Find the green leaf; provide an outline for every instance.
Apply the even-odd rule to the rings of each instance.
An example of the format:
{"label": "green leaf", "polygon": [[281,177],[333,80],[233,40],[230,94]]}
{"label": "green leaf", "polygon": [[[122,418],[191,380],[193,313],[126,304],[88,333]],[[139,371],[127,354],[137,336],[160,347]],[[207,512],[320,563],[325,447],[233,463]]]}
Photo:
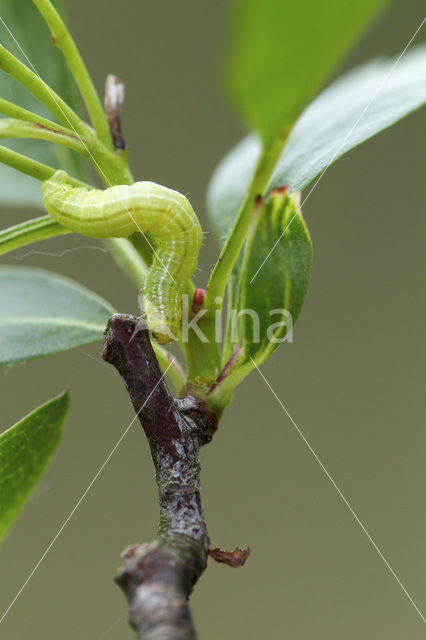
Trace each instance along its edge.
{"label": "green leaf", "polygon": [[[84,287],[62,276],[38,269],[6,266],[0,268],[0,296],[2,300],[0,307],[0,366],[43,356],[103,338],[107,319],[114,313],[114,309],[105,301]],[[20,224],[0,232],[0,255],[39,240],[69,232],[49,216],[43,216]],[[153,347],[161,368],[172,381],[177,392],[181,392],[186,382],[186,378],[176,359],[163,347],[153,341]],[[112,239],[115,244],[128,241],[121,239]]]}
{"label": "green leaf", "polygon": [[[302,307],[309,283],[312,263],[312,246],[310,236],[300,210],[300,198],[297,194],[289,195],[287,190],[282,189],[273,192],[267,201],[258,206],[245,248],[240,285],[240,310],[250,310],[241,316],[240,335],[239,342],[242,346],[241,362],[253,359],[257,365],[263,363],[284,340],[288,331],[291,337],[292,328]],[[258,320],[253,321],[253,313]]]}
{"label": "green leaf", "polygon": [[234,38],[227,67],[228,84],[231,95],[251,127],[260,132],[265,141],[274,139],[278,131],[289,130],[304,106],[313,95],[348,49],[387,0],[360,0],[344,3],[339,0],[270,0],[263,2],[256,0],[234,0],[233,25]]}
{"label": "green leaf", "polygon": [[[2,44],[34,71],[74,109],[78,110],[79,106],[78,93],[69,70],[60,51],[56,49],[52,42],[50,31],[31,0],[2,0],[1,10],[0,35]],[[15,140],[7,145],[18,152],[31,157],[50,166],[63,169],[72,175],[84,181],[91,181],[88,165],[82,157],[70,150],[59,145],[33,140]],[[19,206],[35,206],[43,209],[39,182],[8,167],[0,165],[0,204]],[[42,116],[52,118],[51,114],[29,93],[18,83],[0,71],[0,93],[2,97]],[[63,13],[64,2],[58,0],[54,5]]]}
{"label": "green leaf", "polygon": [[233,270],[231,308],[228,312],[227,334],[227,346],[224,356],[224,371],[209,400],[210,406],[220,413],[230,401],[235,387],[255,368],[267,360],[283,341],[292,339],[293,326],[300,312],[308,289],[312,264],[312,242],[300,210],[300,194],[289,195],[287,189],[279,189],[272,192],[269,198],[256,204],[249,232],[239,270]]}
{"label": "green leaf", "polygon": [[114,309],[105,300],[81,285],[70,279],[48,271],[32,268],[1,266],[0,271],[0,365],[20,362],[76,347],[102,338],[108,318],[114,313]]}
{"label": "green leaf", "polygon": [[[288,184],[291,190],[303,190],[332,163],[345,153],[399,120],[426,103],[426,46],[420,45],[409,50],[401,59],[377,60],[362,66],[342,76],[314,100],[307,108],[297,122],[282,153],[268,190]],[[260,140],[254,136],[248,136],[239,143],[221,162],[212,176],[207,195],[208,210],[212,228],[222,242],[231,227],[251,179],[261,148]]]}
{"label": "green leaf", "polygon": [[67,391],[37,408],[13,426],[0,435],[0,538],[2,538],[21,510],[52,456],[60,440],[62,427],[69,405],[69,395]]}

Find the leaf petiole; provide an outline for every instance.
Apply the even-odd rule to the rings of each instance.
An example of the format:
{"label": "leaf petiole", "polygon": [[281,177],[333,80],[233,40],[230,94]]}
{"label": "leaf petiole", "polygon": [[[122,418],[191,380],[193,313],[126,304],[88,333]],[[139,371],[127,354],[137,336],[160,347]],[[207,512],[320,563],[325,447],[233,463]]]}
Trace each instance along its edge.
{"label": "leaf petiole", "polygon": [[76,136],[72,132],[68,133],[52,129],[37,123],[33,123],[11,118],[2,118],[0,121],[0,138],[30,138],[44,140],[65,146],[83,155],[87,156],[88,149],[86,141]]}
{"label": "leaf petiole", "polygon": [[204,305],[209,314],[217,308],[216,298],[223,298],[234,265],[244,244],[250,224],[251,216],[257,197],[263,195],[271,177],[287,138],[289,131],[283,131],[269,144],[264,144],[257,166],[247,193],[223,248],[211,274],[206,293],[206,299]]}
{"label": "leaf petiole", "polygon": [[[55,173],[57,169],[44,164],[8,148],[0,145],[0,162],[16,169],[41,181],[47,180]],[[68,182],[72,185],[78,187],[83,187],[89,189],[93,188],[92,186],[71,176],[68,176]]]}
{"label": "leaf petiole", "polygon": [[21,107],[7,100],[0,98],[0,113],[15,119],[40,125],[56,131],[69,134],[74,135],[72,130],[57,123]]}
{"label": "leaf petiole", "polygon": [[51,112],[62,124],[75,130],[80,135],[87,136],[90,130],[89,126],[81,120],[71,107],[59,96],[35,73],[8,51],[4,46],[0,45],[0,69],[15,79],[39,100],[43,104],[48,108]]}
{"label": "leaf petiole", "polygon": [[[213,383],[217,374],[218,363],[220,364],[217,353],[212,350],[215,342],[217,318],[222,308],[226,288],[230,280],[232,271],[246,239],[254,206],[259,195],[263,195],[269,182],[288,135],[288,131],[284,130],[271,142],[264,142],[263,150],[259,158],[258,163],[245,198],[210,277],[203,306],[207,313],[199,321],[200,328],[206,337],[208,347],[204,346],[202,350],[198,344],[192,350],[190,373],[195,378],[202,378],[208,385]],[[208,348],[208,360],[204,352]],[[197,356],[197,352],[202,354],[201,358]],[[213,363],[209,368],[208,362]]]}

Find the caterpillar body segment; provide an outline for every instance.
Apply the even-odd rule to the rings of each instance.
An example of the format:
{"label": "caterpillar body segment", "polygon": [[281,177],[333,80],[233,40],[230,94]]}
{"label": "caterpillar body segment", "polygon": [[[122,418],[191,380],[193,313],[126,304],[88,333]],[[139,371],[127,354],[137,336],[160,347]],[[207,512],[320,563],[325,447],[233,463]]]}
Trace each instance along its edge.
{"label": "caterpillar body segment", "polygon": [[138,182],[130,186],[115,186],[102,190],[73,187],[67,183],[67,173],[58,170],[50,179],[42,183],[42,194],[45,207],[49,214],[65,227],[76,233],[95,238],[127,237],[135,232],[150,233],[155,242],[153,261],[144,282],[144,304],[148,327],[161,345],[170,342],[177,336],[181,318],[181,300],[188,280],[196,270],[198,255],[202,241],[202,231],[198,220],[188,200],[178,192],[151,182]]}

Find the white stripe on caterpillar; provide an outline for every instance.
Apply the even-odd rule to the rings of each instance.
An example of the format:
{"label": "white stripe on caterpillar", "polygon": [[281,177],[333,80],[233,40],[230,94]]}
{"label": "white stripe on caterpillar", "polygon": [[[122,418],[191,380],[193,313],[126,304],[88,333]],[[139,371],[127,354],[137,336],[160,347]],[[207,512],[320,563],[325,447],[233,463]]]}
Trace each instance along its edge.
{"label": "white stripe on caterpillar", "polygon": [[49,214],[65,227],[77,233],[94,238],[127,237],[136,232],[151,233],[157,244],[152,264],[144,281],[144,304],[148,327],[161,345],[170,342],[177,336],[181,318],[181,300],[188,280],[196,269],[198,256],[202,241],[202,231],[198,220],[188,200],[178,192],[151,182],[138,182],[130,186],[114,186],[103,190],[76,188],[67,184],[67,173],[58,170],[50,179],[42,183],[42,194],[45,207]]}

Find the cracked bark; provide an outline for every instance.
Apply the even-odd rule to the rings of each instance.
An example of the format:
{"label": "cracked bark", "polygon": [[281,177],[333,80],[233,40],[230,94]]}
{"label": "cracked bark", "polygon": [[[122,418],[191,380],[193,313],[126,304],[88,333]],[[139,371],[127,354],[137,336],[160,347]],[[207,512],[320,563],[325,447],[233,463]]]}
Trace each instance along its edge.
{"label": "cracked bark", "polygon": [[217,417],[206,410],[203,402],[189,395],[179,400],[171,398],[151,345],[147,329],[139,326],[137,317],[114,315],[109,319],[105,336],[103,358],[117,369],[124,381],[133,405],[148,439],[155,469],[160,505],[160,519],[156,541],[130,547],[122,553],[123,563],[116,579],[129,601],[129,621],[139,637],[145,640],[194,640],[196,636],[188,603],[188,599],[194,585],[206,567],[209,541],[200,492],[200,467],[198,457],[200,447],[210,441],[217,426]]}

